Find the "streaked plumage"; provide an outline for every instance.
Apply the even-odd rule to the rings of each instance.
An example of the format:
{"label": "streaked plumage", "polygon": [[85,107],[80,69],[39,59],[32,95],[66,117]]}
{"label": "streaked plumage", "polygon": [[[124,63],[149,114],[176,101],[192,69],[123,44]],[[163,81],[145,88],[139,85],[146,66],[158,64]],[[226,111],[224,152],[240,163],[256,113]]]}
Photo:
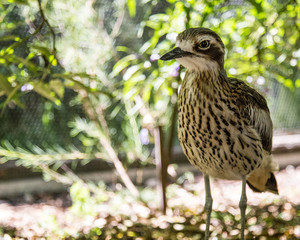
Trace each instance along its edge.
{"label": "streaked plumage", "polygon": [[[187,69],[180,91],[178,114],[179,121],[178,136],[184,152],[192,164],[199,168],[205,177],[207,194],[206,207],[210,215],[212,201],[210,193],[208,176],[226,179],[247,181],[249,186],[255,191],[261,192],[266,191],[278,193],[276,180],[273,173],[277,167],[276,163],[272,161],[271,155],[272,141],[272,123],[267,103],[263,96],[240,80],[227,77],[224,67],[224,45],[217,33],[205,28],[191,28],[178,35],[177,40],[177,47],[163,56],[162,60],[175,59]],[[245,189],[243,183],[243,192],[240,204],[243,216],[246,201]],[[208,240],[208,228],[205,235]],[[243,240],[243,223],[241,236]],[[209,227],[209,216],[207,226]]]}

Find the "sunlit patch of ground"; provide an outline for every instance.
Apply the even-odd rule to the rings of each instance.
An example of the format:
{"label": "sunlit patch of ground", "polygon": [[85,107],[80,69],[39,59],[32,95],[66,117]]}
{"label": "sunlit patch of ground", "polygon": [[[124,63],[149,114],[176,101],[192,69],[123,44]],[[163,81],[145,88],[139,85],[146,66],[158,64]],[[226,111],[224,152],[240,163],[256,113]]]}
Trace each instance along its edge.
{"label": "sunlit patch of ground", "polygon": [[[59,197],[44,196],[30,204],[25,202],[20,202],[12,204],[7,201],[0,202],[0,229],[3,239],[75,239],[161,239],[203,239],[203,231],[205,227],[205,215],[203,207],[205,195],[203,178],[200,176],[194,177],[190,175],[181,177],[181,184],[173,184],[168,187],[168,208],[166,216],[162,215],[157,208],[157,193],[149,186],[140,191],[144,202],[136,201],[128,195],[127,191],[121,190],[116,193],[108,192],[109,200],[99,204],[92,197],[82,202],[75,208],[64,207],[71,201],[66,194]],[[290,166],[276,174],[280,196],[269,193],[255,194],[247,187],[248,204],[247,213],[247,239],[258,239],[262,240],[271,239],[300,239],[300,167],[296,168]],[[241,189],[241,182],[235,181],[212,180],[211,185],[214,202],[211,225],[211,239],[238,239],[239,233],[239,222],[240,218],[238,205]]]}

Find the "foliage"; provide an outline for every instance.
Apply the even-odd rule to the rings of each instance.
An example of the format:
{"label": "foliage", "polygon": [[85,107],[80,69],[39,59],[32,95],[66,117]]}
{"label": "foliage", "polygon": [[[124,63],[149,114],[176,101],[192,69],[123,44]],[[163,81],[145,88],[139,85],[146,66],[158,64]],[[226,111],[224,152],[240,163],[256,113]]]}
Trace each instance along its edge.
{"label": "foliage", "polygon": [[[152,136],[155,128],[159,126],[163,127],[167,151],[170,155],[176,123],[177,95],[185,71],[175,62],[167,62],[157,61],[161,55],[173,47],[177,34],[189,27],[208,27],[220,34],[226,46],[226,68],[230,76],[239,77],[258,87],[268,95],[275,125],[284,122],[286,127],[299,127],[300,110],[297,105],[300,98],[299,89],[299,6],[295,0],[281,1],[262,1],[256,0],[234,1],[227,0],[217,1],[172,0],[164,1],[90,1],[79,0],[73,1],[14,1],[0,4],[0,44],[0,91],[2,114],[15,109],[30,113],[27,103],[34,92],[44,99],[42,103],[38,101],[34,102],[33,108],[42,111],[41,130],[48,132],[53,132],[50,125],[59,132],[62,128],[67,128],[72,138],[80,142],[79,147],[73,147],[73,142],[58,149],[43,143],[39,146],[28,141],[27,146],[19,146],[18,139],[11,142],[3,141],[1,150],[2,162],[18,158],[20,164],[49,172],[52,178],[57,179],[61,176],[55,174],[58,169],[62,171],[64,176],[72,176],[72,183],[78,180],[71,170],[65,167],[66,155],[72,160],[80,159],[89,160],[98,154],[105,160],[111,162],[132,194],[137,196],[138,192],[126,173],[125,168],[131,165],[144,165],[153,163],[153,158],[150,153],[154,143]],[[283,101],[281,85],[289,89],[290,100],[289,108],[284,107],[277,111],[277,106]],[[73,113],[66,119],[62,114],[58,122],[56,116],[77,106],[81,111]],[[73,152],[82,157],[72,157]],[[291,114],[292,118],[287,118],[287,113]]]}
{"label": "foliage", "polygon": [[109,194],[107,190],[106,192],[105,186],[102,184],[96,185],[93,183],[89,183],[87,184],[82,181],[78,181],[72,185],[70,189],[70,195],[73,203],[72,204],[71,210],[77,214],[85,216],[86,215],[92,216],[96,216],[98,214],[95,210],[99,204],[101,204],[105,202],[109,199]]}
{"label": "foliage", "polygon": [[[62,16],[69,21],[64,30],[60,32],[61,36],[68,35],[75,41],[71,44],[62,37],[58,38],[49,22],[53,23],[57,26],[62,23],[56,12],[46,10],[54,6],[56,11],[63,10],[70,2],[52,2],[42,6],[40,1],[32,1],[23,6],[2,5],[4,19],[9,14],[18,12],[29,24],[34,29],[36,23],[38,26],[31,35],[22,39],[21,36],[16,38],[9,37],[8,40],[12,40],[5,49],[1,50],[4,54],[2,63],[5,63],[6,73],[1,82],[11,87],[2,88],[2,93],[7,97],[2,106],[4,111],[8,103],[22,105],[19,100],[22,95],[32,90],[59,106],[63,97],[65,88],[70,88],[77,93],[77,104],[81,102],[86,117],[92,121],[92,125],[98,129],[87,137],[79,130],[72,132],[73,136],[78,135],[78,139],[82,141],[82,148],[94,156],[97,151],[106,151],[109,160],[118,165],[117,170],[124,182],[134,194],[138,193],[126,174],[124,168],[112,146],[111,137],[112,127],[108,128],[107,120],[104,116],[104,110],[120,101],[119,96],[115,101],[111,101],[115,87],[108,80],[100,81],[101,77],[106,78],[101,68],[110,56],[111,47],[108,40],[113,41],[116,36],[103,37],[107,33],[105,28],[99,35],[94,24],[102,20],[93,12],[93,8],[84,1],[78,5],[74,4],[68,16]],[[19,156],[23,165],[37,167],[33,159],[43,158],[42,153],[31,159],[19,154],[17,149],[10,155]],[[92,38],[96,47],[89,51],[80,43],[89,41],[89,46],[93,47]],[[118,35],[118,21],[112,28],[112,35]],[[62,159],[60,164],[50,165],[53,171],[64,164]],[[73,18],[74,11],[83,12],[87,14],[79,14],[81,18]],[[14,50],[24,44],[27,50],[18,52]],[[62,60],[57,60],[56,51],[63,55]],[[83,119],[80,123],[87,125],[90,120]],[[58,154],[53,154],[51,159],[56,162]],[[95,143],[95,132],[101,135]],[[87,30],[89,30],[88,34],[78,34]],[[23,56],[22,64],[13,60],[20,60]],[[83,53],[89,58],[82,60]],[[102,50],[105,43],[107,52]],[[99,39],[103,39],[103,44],[99,44]],[[72,26],[82,26],[82,28],[74,28]],[[31,37],[39,36],[31,41]],[[79,126],[71,123],[71,127]],[[49,116],[44,122],[49,122]],[[18,25],[12,25],[12,29]],[[78,36],[72,38],[72,34]],[[51,42],[47,42],[50,36]],[[15,77],[9,78],[9,74]],[[89,126],[83,126],[85,130]],[[105,88],[111,90],[106,92]],[[143,151],[139,150],[141,156]],[[9,54],[15,57],[10,58]],[[88,62],[92,60],[93,64]],[[73,32],[68,30],[73,29]]]}

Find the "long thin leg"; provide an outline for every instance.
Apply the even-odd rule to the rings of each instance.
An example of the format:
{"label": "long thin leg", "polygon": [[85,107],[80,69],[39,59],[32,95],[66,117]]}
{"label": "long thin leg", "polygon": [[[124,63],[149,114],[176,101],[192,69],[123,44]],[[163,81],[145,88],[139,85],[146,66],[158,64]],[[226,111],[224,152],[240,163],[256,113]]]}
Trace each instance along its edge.
{"label": "long thin leg", "polygon": [[246,187],[246,176],[243,176],[242,181],[242,192],[239,204],[240,209],[241,213],[241,240],[244,240],[244,236],[245,222],[245,215],[247,204]]}
{"label": "long thin leg", "polygon": [[211,215],[212,207],[212,202],[213,202],[210,189],[210,182],[209,177],[208,175],[204,175],[205,186],[206,198],[205,205],[206,215],[206,225],[205,236],[205,240],[208,240],[209,238],[210,219]]}

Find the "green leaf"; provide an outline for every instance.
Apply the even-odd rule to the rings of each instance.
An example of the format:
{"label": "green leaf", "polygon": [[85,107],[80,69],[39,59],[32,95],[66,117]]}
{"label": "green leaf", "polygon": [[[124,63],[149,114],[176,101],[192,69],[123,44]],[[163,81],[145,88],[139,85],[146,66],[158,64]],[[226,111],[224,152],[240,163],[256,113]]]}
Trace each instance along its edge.
{"label": "green leaf", "polygon": [[8,95],[12,92],[13,88],[10,83],[9,84],[8,78],[1,74],[0,75],[0,93],[1,91],[1,90],[5,92],[6,95]]}
{"label": "green leaf", "polygon": [[146,26],[147,26],[155,30],[157,30],[161,27],[161,23],[159,22],[149,20],[147,21],[146,22]]}
{"label": "green leaf", "polygon": [[52,55],[49,49],[45,47],[41,46],[33,45],[32,48],[36,50],[40,53],[45,56],[49,59],[50,55],[51,57]]}
{"label": "green leaf", "polygon": [[119,74],[121,70],[122,71],[125,68],[130,65],[131,61],[135,60],[136,59],[137,59],[136,55],[132,54],[130,55],[129,55],[121,59],[114,65],[113,70],[110,75],[111,79],[112,78]]}
{"label": "green leaf", "polygon": [[274,54],[270,53],[268,53],[264,54],[264,56],[265,60],[270,61],[276,60],[275,59],[275,58]]}
{"label": "green leaf", "polygon": [[128,52],[129,50],[129,48],[125,46],[117,46],[116,49],[117,51],[122,52]]}
{"label": "green leaf", "polygon": [[9,3],[19,4],[28,5],[28,1],[26,0],[7,0],[8,4]]}
{"label": "green leaf", "polygon": [[134,17],[136,14],[136,1],[134,0],[127,0],[127,5],[129,12],[130,17]]}
{"label": "green leaf", "polygon": [[[284,77],[280,75],[277,75],[277,78],[278,82],[282,83],[283,85],[291,90],[294,90],[295,87],[293,81],[290,79]],[[296,83],[295,84],[296,86]]]}
{"label": "green leaf", "polygon": [[58,65],[57,64],[57,61],[54,55],[50,55],[49,58],[49,62],[54,66]]}
{"label": "green leaf", "polygon": [[140,49],[139,48],[139,53],[142,54],[144,54],[151,46],[151,44],[148,40],[147,43],[146,41]]}
{"label": "green leaf", "polygon": [[13,35],[5,35],[0,37],[0,41],[13,41],[11,40],[15,41],[17,38],[17,36]]}
{"label": "green leaf", "polygon": [[[40,67],[29,60],[31,59],[26,59],[13,55],[8,59],[12,62],[17,64],[21,64],[20,63],[26,66],[30,70],[34,72],[36,72],[39,68]],[[21,65],[20,65],[21,67],[23,66]]]}
{"label": "green leaf", "polygon": [[32,86],[33,84],[34,89],[37,93],[53,102],[57,105],[60,105],[61,102],[60,101],[55,95],[55,94],[51,89],[49,85],[49,84],[41,82],[42,81],[39,81],[35,82],[31,82]]}
{"label": "green leaf", "polygon": [[[16,96],[17,95],[17,91],[18,91],[20,87],[21,89],[22,84],[20,84],[16,86],[12,88],[11,87],[11,91],[7,93],[6,92],[7,97],[5,101],[3,102],[5,103],[1,103],[2,110],[1,115],[4,112],[5,108],[10,101],[13,100],[14,100],[15,104],[16,104],[22,108],[25,106],[20,102]],[[0,90],[0,94],[1,96],[1,92]]]}
{"label": "green leaf", "polygon": [[292,80],[290,79],[285,79],[284,81],[284,85],[289,88],[289,89],[294,90],[294,85]]}
{"label": "green leaf", "polygon": [[153,85],[151,84],[147,84],[144,90],[143,95],[143,99],[146,103],[147,102],[150,100],[151,94],[153,87]]}
{"label": "green leaf", "polygon": [[64,89],[65,91],[64,83],[61,81],[57,79],[53,80],[52,79],[49,83],[50,89],[52,89],[57,95],[60,99],[62,99],[64,95]]}

